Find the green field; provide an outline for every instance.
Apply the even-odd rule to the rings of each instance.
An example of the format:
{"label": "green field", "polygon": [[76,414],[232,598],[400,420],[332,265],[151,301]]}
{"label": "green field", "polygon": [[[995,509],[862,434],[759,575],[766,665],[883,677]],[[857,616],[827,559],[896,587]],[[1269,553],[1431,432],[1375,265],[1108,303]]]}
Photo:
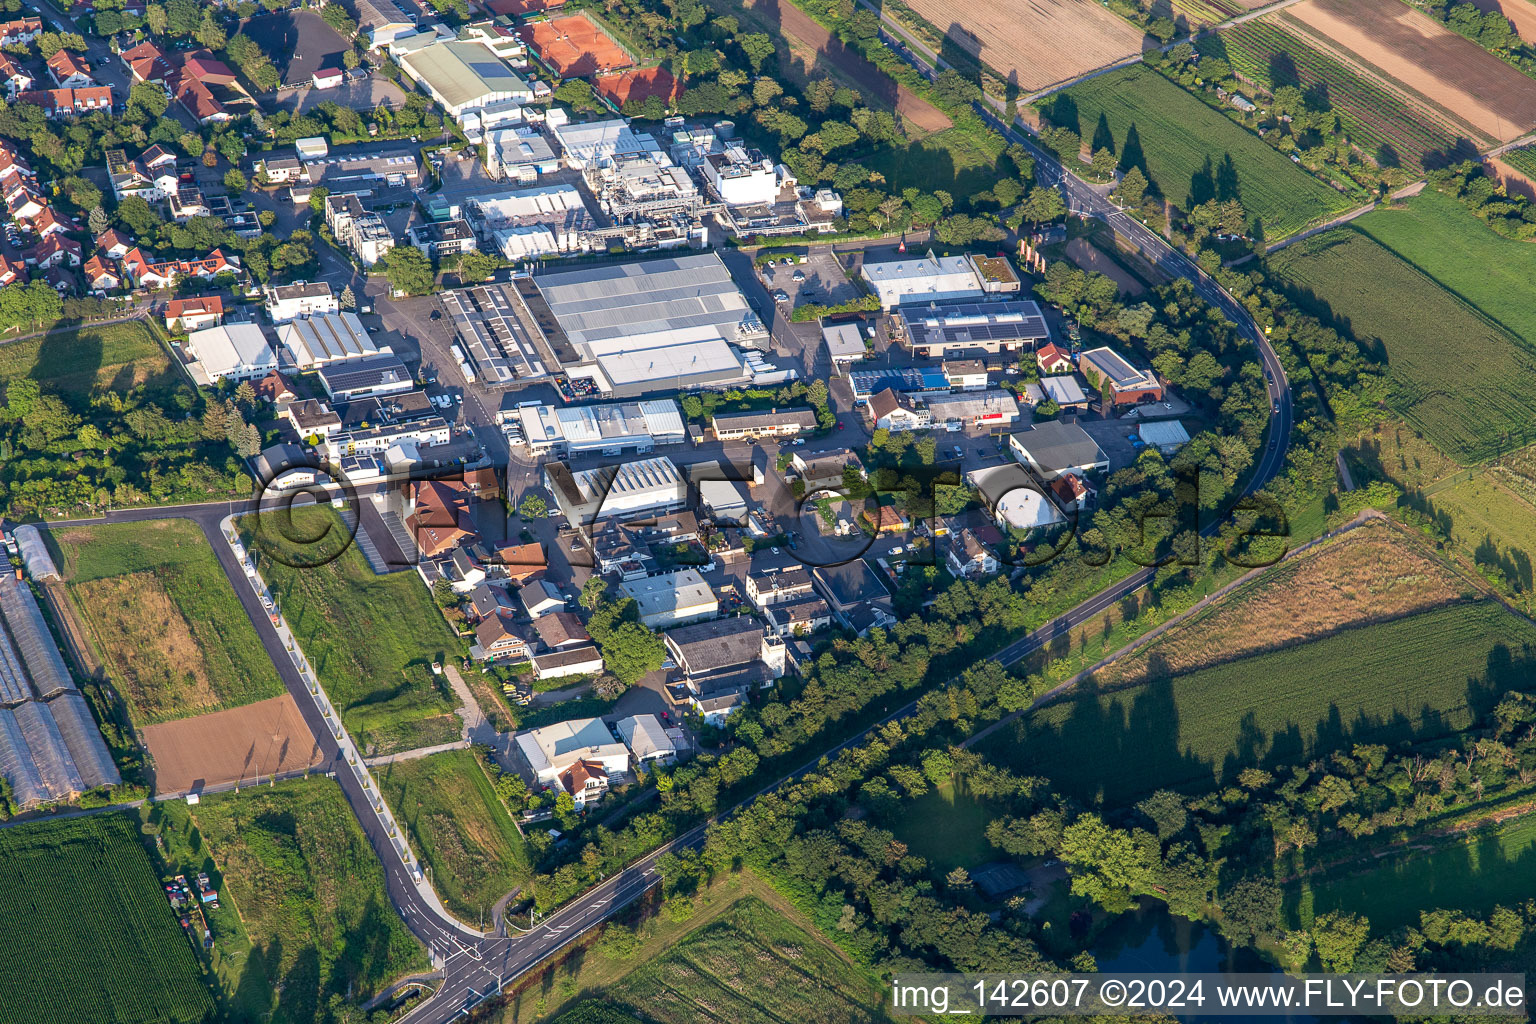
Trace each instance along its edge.
{"label": "green field", "polygon": [[1297,764],[1356,743],[1425,739],[1462,730],[1491,708],[1502,691],[1528,681],[1531,659],[1536,656],[1536,628],[1492,601],[1456,604],[1378,624],[1345,630],[1322,639],[1102,695],[1086,694],[1048,706],[984,742],[984,751],[1022,773],[1048,776],[1064,791],[1084,799],[1101,798],[1117,806],[1158,788],[1201,787],[1233,777],[1242,767]]}
{"label": "green field", "polygon": [[956,867],[971,869],[989,860],[994,850],[985,838],[985,826],[998,813],[974,795],[956,791],[955,782],[946,782],[935,789],[908,802],[903,808],[893,830],[912,855],[924,857],[932,868],[943,874]]}
{"label": "green field", "polygon": [[1352,225],[1305,240],[1270,257],[1269,266],[1305,308],[1332,322],[1368,349],[1382,351],[1389,370],[1389,405],[1428,437],[1439,449],[1463,464],[1477,463],[1536,439],[1536,352],[1443,288],[1437,282]]}
{"label": "green field", "polygon": [[239,520],[241,533],[253,545],[262,575],[279,596],[282,612],[334,704],[342,710],[344,723],[362,748],[381,754],[456,738],[460,726],[451,701],[435,682],[429,665],[458,654],[459,645],[416,573],[404,572],[376,577],[330,507],[296,508],[292,523],[284,527],[271,514]]}
{"label": "green field", "polygon": [[1343,872],[1311,880],[1293,888],[1287,901],[1293,927],[1309,927],[1314,915],[1340,909],[1365,915],[1372,923],[1374,932],[1381,935],[1399,926],[1418,925],[1420,910],[1450,907],[1474,915],[1487,915],[1495,905],[1516,906],[1536,895],[1536,815],[1528,813],[1496,830],[1476,832],[1464,841],[1438,847],[1429,852],[1383,858],[1364,871],[1353,873]]}
{"label": "green field", "polygon": [[[1124,146],[1129,126],[1135,123],[1151,179],[1169,201],[1187,210],[1196,175],[1216,173],[1229,155],[1236,169],[1236,194],[1251,217],[1261,220],[1265,239],[1273,242],[1350,207],[1350,199],[1302,170],[1263,141],[1152,70],[1138,66],[1094,78],[1038,104],[1056,125],[1077,129],[1086,141],[1091,141],[1102,114],[1118,147]],[[1075,105],[1077,126],[1066,112]]]}
{"label": "green field", "polygon": [[421,860],[432,868],[432,880],[446,907],[462,919],[490,927],[491,909],[498,900],[527,881],[531,872],[526,844],[471,751],[454,751],[414,760],[396,762],[379,769],[380,791],[406,829]]}
{"label": "green field", "polygon": [[55,1024],[213,1021],[216,1007],[188,936],[184,934],[167,902],[156,871],[138,837],[135,819],[115,813],[0,830],[0,944],[7,952],[6,978],[0,986],[0,1024]]}
{"label": "green field", "polygon": [[[15,519],[33,519],[75,508],[229,498],[249,491],[249,481],[222,435],[211,441],[202,437],[203,398],[173,362],[146,322],[134,321],[80,329],[0,345],[0,391],[5,397],[0,418],[0,511]],[[13,381],[36,381],[36,395],[31,386],[12,388]],[[73,458],[78,451],[92,458]]]}
{"label": "green field", "polygon": [[1530,555],[1536,548],[1536,494],[1519,495],[1511,486],[1523,480],[1517,476],[1497,476],[1486,470],[1471,479],[1435,492],[1430,501],[1435,514],[1449,517],[1451,536],[1463,550],[1477,561],[1498,564],[1504,569],[1518,595],[1529,605],[1533,599],[1533,581]]}
{"label": "green field", "polygon": [[854,1024],[886,1021],[878,988],[827,946],[755,897],[737,903],[726,915],[696,930],[601,993],[601,999],[581,1003],[556,1019],[561,1024],[622,1024],[631,1020],[658,1024]]}
{"label": "green field", "polygon": [[1378,209],[1352,222],[1354,229],[1364,232],[1525,342],[1528,350],[1536,353],[1536,304],[1529,299],[1536,291],[1536,246],[1499,235],[1452,197],[1427,190],[1400,207]]}
{"label": "green field", "polygon": [[272,1024],[301,1024],[330,1019],[322,1010],[336,994],[360,1003],[402,975],[428,967],[426,953],[388,902],[382,866],[334,781],[317,777],[205,797],[191,812],[199,843],[222,868],[223,893],[237,908],[253,947],[244,971],[226,983],[235,1020],[256,1022],[269,1013]]}
{"label": "green field", "polygon": [[48,533],[72,600],[91,634],[90,638],[113,686],[123,697],[134,723],[141,726],[239,706],[282,694],[285,688],[200,527],[188,520],[168,519],[145,522],[71,528]]}
{"label": "green field", "polygon": [[1200,54],[1224,57],[1242,77],[1269,91],[1285,85],[1297,85],[1305,90],[1325,89],[1330,110],[1339,116],[1352,143],[1381,167],[1402,166],[1421,174],[1427,157],[1431,164],[1443,162],[1444,156],[1463,129],[1459,125],[1452,129],[1416,108],[1410,109],[1401,99],[1371,79],[1327,56],[1299,37],[1268,21],[1256,20],[1237,25],[1198,40],[1196,47]]}

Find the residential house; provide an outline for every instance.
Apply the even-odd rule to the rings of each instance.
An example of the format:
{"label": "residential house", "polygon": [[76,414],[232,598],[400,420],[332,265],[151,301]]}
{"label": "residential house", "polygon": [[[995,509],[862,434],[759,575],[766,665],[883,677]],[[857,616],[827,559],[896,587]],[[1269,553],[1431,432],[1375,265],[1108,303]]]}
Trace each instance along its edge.
{"label": "residential house", "polygon": [[8,187],[5,192],[6,212],[11,220],[27,225],[48,207],[47,201],[30,183],[20,182]]}
{"label": "residential house", "polygon": [[30,222],[30,229],[38,235],[45,237],[52,234],[63,234],[67,232],[80,232],[80,226],[72,220],[66,217],[62,217],[50,206],[45,206]]}
{"label": "residential house", "polygon": [[175,74],[172,89],[175,101],[193,118],[203,125],[230,121],[234,116],[214,94],[208,84],[188,72],[185,67]]}
{"label": "residential house", "polygon": [[493,575],[521,586],[544,572],[548,565],[547,558],[541,545],[535,542],[524,544],[509,544],[495,549],[487,554],[485,562],[493,571]]}
{"label": "residential house", "polygon": [[224,313],[223,300],[219,295],[177,299],[168,302],[161,308],[167,330],[183,330],[189,332],[220,324]]}
{"label": "residential house", "polygon": [[80,88],[65,88],[27,91],[18,94],[16,102],[33,104],[42,108],[46,117],[53,119],[63,118],[68,119],[95,111],[110,112],[113,104],[111,86],[88,86]]}
{"label": "residential house", "polygon": [[65,89],[83,88],[96,85],[90,66],[81,56],[67,49],[60,49],[45,62],[50,77],[58,88]]}
{"label": "residential house", "polygon": [[677,751],[658,718],[650,713],[621,719],[614,725],[629,750],[634,763],[638,766],[653,765],[669,765],[675,761]]}
{"label": "residential house", "polygon": [[515,736],[518,749],[527,762],[536,781],[546,786],[552,784],[560,774],[581,760],[598,762],[609,776],[629,770],[629,752],[624,744],[614,739],[608,727],[600,718],[571,720],[533,729],[520,729]]}
{"label": "residential house", "polygon": [[285,412],[287,407],[296,400],[296,396],[289,381],[279,372],[275,371],[257,381],[254,386],[258,399],[271,404],[278,413]]}
{"label": "residential house", "polygon": [[133,247],[132,241],[115,228],[110,228],[95,239],[95,245],[104,255],[114,260],[123,258]]}
{"label": "residential house", "polygon": [[593,553],[598,575],[618,574],[624,580],[647,576],[655,568],[655,561],[648,545],[638,539],[630,529],[612,520],[606,520],[594,528],[590,545]]}
{"label": "residential house", "polygon": [[527,615],[534,620],[565,610],[567,600],[556,585],[542,578],[529,583],[521,588],[518,595],[519,601]]}
{"label": "residential house", "polygon": [[286,322],[300,316],[309,316],[324,313],[339,313],[339,304],[328,283],[322,282],[296,282],[291,284],[269,285],[265,290],[265,308],[272,323],[277,324]]}
{"label": "residential house", "polygon": [[137,287],[154,288],[168,288],[182,277],[197,277],[204,280],[210,280],[224,273],[238,275],[242,269],[236,255],[223,253],[221,249],[215,249],[205,258],[193,260],[158,260],[147,254],[140,247],[136,246],[123,257],[123,266]]}
{"label": "residential house", "polygon": [[336,67],[322,67],[315,70],[312,74],[312,84],[315,89],[327,89],[340,87],[344,81],[344,70]]}
{"label": "residential house", "polygon": [[327,440],[341,429],[341,417],[326,404],[315,399],[305,399],[301,401],[290,401],[283,414],[299,437],[305,439],[315,439],[322,442]]}
{"label": "residential house", "polygon": [[1067,473],[1057,477],[1049,483],[1048,487],[1057,503],[1064,511],[1083,511],[1089,506],[1095,493],[1094,489],[1079,475]]}
{"label": "residential house", "polygon": [[122,281],[121,276],[115,268],[99,254],[90,257],[84,264],[84,272],[87,289],[98,295],[103,295],[121,287]]}
{"label": "residential house", "polygon": [[753,606],[761,612],[773,604],[798,600],[813,595],[813,583],[808,569],[799,563],[779,568],[753,570],[748,573],[745,583],[746,596]]}
{"label": "residential house", "polygon": [[1074,367],[1070,352],[1053,342],[1047,342],[1035,350],[1035,358],[1041,375],[1067,374],[1072,372]]}
{"label": "residential house", "polygon": [[895,432],[925,429],[933,425],[928,410],[918,406],[912,397],[888,388],[869,398],[867,405],[874,428]]}
{"label": "residential house", "polygon": [[0,85],[4,86],[8,98],[14,103],[19,93],[31,91],[35,84],[35,79],[28,70],[8,54],[0,53]]}
{"label": "residential house", "polygon": [[81,265],[82,247],[80,243],[60,234],[49,234],[34,246],[22,252],[24,262],[41,270],[45,270],[63,266],[76,267]]}
{"label": "residential house", "polygon": [[832,621],[831,606],[824,600],[812,593],[800,597],[772,603],[761,609],[767,623],[769,632],[780,637],[804,636],[829,627]]}
{"label": "residential house", "polygon": [[12,259],[0,254],[0,286],[12,284],[26,283],[27,277],[25,266],[22,262]]}
{"label": "residential house", "polygon": [[749,690],[778,678],[785,672],[785,651],[783,641],[750,617],[738,617],[697,623],[668,631],[662,637],[682,679],[682,689],[669,688],[674,698],[683,700],[708,723],[717,724],[743,703]]}
{"label": "residential house", "polygon": [[861,557],[840,564],[813,567],[812,574],[818,588],[829,604],[838,621],[862,637],[871,629],[893,625],[895,621],[893,599],[889,590],[874,569]]}
{"label": "residential house", "polygon": [[427,558],[436,558],[478,536],[472,512],[472,497],[460,482],[449,480],[423,480],[409,482],[406,493],[409,511],[405,518],[405,525],[420,553]]}
{"label": "residential house", "polygon": [[195,217],[210,216],[210,210],[200,190],[193,188],[181,188],[171,193],[167,198],[168,211],[174,223],[183,223]]}
{"label": "residential house", "polygon": [[473,622],[478,623],[500,614],[515,615],[516,606],[505,588],[482,583],[474,588],[467,596],[467,615]]}
{"label": "residential house", "polygon": [[580,759],[559,774],[558,779],[561,788],[572,796],[575,809],[582,810],[587,804],[597,802],[609,788],[609,778],[603,763],[596,760]]}
{"label": "residential house", "polygon": [[577,676],[597,676],[604,670],[604,663],[600,650],[594,645],[589,643],[536,652],[531,656],[530,663],[534,670],[535,678],[541,681],[557,678],[565,678]]}
{"label": "residential house", "polygon": [[35,17],[23,17],[0,23],[0,45],[10,46],[30,44],[43,29],[42,19]]}
{"label": "residential house", "polygon": [[791,465],[797,477],[804,484],[804,493],[809,494],[821,490],[841,492],[844,486],[845,470],[851,467],[861,478],[866,475],[863,465],[856,454],[849,448],[841,448],[808,455],[797,452],[792,457]]}
{"label": "residential house", "polygon": [[497,661],[526,660],[531,652],[528,642],[517,632],[508,616],[498,612],[487,617],[475,627],[476,642],[471,653],[477,660]]}
{"label": "residential house", "polygon": [[941,367],[952,388],[961,391],[987,390],[988,385],[988,371],[985,363],[979,359],[966,359],[948,360],[942,362]]}
{"label": "residential house", "polygon": [[128,68],[132,77],[135,82],[152,82],[163,85],[170,79],[175,69],[165,51],[154,42],[144,41],[131,48],[120,53],[120,58]]}
{"label": "residential house", "polygon": [[395,240],[381,216],[364,209],[359,198],[354,194],[333,195],[325,197],[325,219],[335,238],[349,249],[356,258],[366,266],[372,266],[381,260],[385,252],[394,247]]}
{"label": "residential house", "polygon": [[1000,567],[995,548],[1003,540],[995,527],[985,524],[974,528],[967,526],[949,534],[945,563],[955,577],[984,578],[996,575]]}
{"label": "residential house", "polygon": [[14,186],[36,182],[36,175],[28,162],[20,154],[8,140],[0,139],[0,189],[9,192]]}
{"label": "residential house", "polygon": [[561,609],[535,617],[534,629],[545,646],[552,650],[577,646],[590,643],[591,639],[584,624],[575,613],[564,610],[563,603]]}
{"label": "residential house", "polygon": [[74,294],[79,291],[79,281],[75,272],[62,265],[50,267],[45,273],[43,280],[62,296]]}

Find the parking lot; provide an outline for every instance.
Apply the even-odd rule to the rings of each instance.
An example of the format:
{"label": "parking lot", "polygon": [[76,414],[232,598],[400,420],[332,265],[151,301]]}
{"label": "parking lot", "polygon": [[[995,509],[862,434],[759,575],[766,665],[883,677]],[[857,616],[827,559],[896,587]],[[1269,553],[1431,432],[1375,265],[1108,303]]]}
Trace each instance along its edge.
{"label": "parking lot", "polygon": [[785,265],[782,259],[762,268],[761,273],[771,295],[786,308],[792,309],[807,303],[814,303],[830,306],[857,299],[862,293],[849,279],[834,255],[829,250],[813,251],[800,262]]}

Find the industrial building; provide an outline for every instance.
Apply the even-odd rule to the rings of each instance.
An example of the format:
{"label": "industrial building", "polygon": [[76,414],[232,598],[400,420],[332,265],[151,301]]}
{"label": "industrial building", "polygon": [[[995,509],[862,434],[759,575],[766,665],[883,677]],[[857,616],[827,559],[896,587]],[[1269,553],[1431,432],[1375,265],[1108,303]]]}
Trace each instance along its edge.
{"label": "industrial building", "polygon": [[637,603],[640,621],[649,628],[662,629],[713,618],[718,614],[718,602],[715,594],[697,570],[689,568],[673,572],[627,580],[620,584],[620,589]]}
{"label": "industrial building", "polygon": [[374,455],[385,452],[397,445],[413,445],[417,447],[433,447],[446,444],[451,440],[451,426],[445,419],[436,416],[404,422],[389,422],[332,434],[326,440],[327,452],[333,460],[355,455]]}
{"label": "industrial building", "polygon": [[609,774],[623,773],[629,767],[628,747],[614,739],[608,727],[600,718],[572,720],[534,729],[519,730],[516,737],[518,748],[528,763],[537,781],[545,785],[553,784],[557,777],[579,761],[586,760],[599,762]]}
{"label": "industrial building", "polygon": [[395,240],[384,219],[379,214],[367,211],[356,194],[332,194],[325,198],[325,220],[335,239],[349,250],[364,267],[370,267],[379,262],[388,251],[394,247]]}
{"label": "industrial building", "polygon": [[1018,403],[1013,394],[1006,390],[993,390],[952,393],[928,393],[920,396],[935,426],[957,425],[972,428],[1003,427],[1012,425],[1018,416]]}
{"label": "industrial building", "polygon": [[1108,387],[1114,405],[1132,405],[1147,401],[1161,401],[1164,396],[1162,384],[1151,371],[1138,368],[1114,350],[1106,346],[1083,352],[1078,357],[1078,368],[1090,385],[1101,390]]}
{"label": "industrial building", "polygon": [[1056,403],[1061,410],[1077,411],[1084,410],[1089,406],[1089,400],[1074,374],[1041,377],[1038,382],[1031,383],[1026,386],[1025,392],[1030,401],[1037,404],[1048,399]]}
{"label": "industrial building", "polygon": [[711,417],[711,429],[717,440],[725,441],[773,437],[790,436],[815,431],[817,424],[815,411],[807,408],[794,409],[716,413]]}
{"label": "industrial building", "polygon": [[226,380],[242,381],[262,377],[278,369],[277,357],[260,326],[252,323],[233,323],[195,331],[187,337],[186,352],[195,360],[187,367],[198,383],[217,383]]}
{"label": "industrial building", "polygon": [[466,113],[481,111],[496,104],[519,104],[533,101],[532,88],[487,47],[481,43],[441,40],[399,57],[399,64],[410,78],[420,84],[451,117],[460,121]]}
{"label": "industrial building", "polygon": [[1034,425],[1031,429],[1010,435],[1009,446],[1018,462],[1031,468],[1045,481],[1050,481],[1065,473],[1080,475],[1109,469],[1109,459],[1091,436],[1075,422],[1048,421]]}
{"label": "industrial building", "polygon": [[360,35],[367,40],[368,48],[373,49],[385,47],[397,39],[413,35],[417,32],[416,20],[394,0],[353,0],[353,6]]}
{"label": "industrial building", "polygon": [[280,326],[278,332],[280,343],[283,347],[286,363],[302,371],[347,360],[393,353],[389,347],[377,345],[354,312],[317,314],[313,316],[296,318]]}
{"label": "industrial building", "polygon": [[767,341],[767,332],[717,254],[711,252],[540,274],[532,279],[533,288],[522,292],[545,335],[556,352],[566,351],[564,370],[569,377],[591,379],[601,393],[630,398],[653,390],[722,387],[747,381],[753,376],[737,347],[760,347]]}
{"label": "industrial building", "polygon": [[704,196],[685,169],[676,165],[665,152],[622,155],[590,161],[582,168],[583,179],[595,197],[602,212],[617,221],[638,219],[659,220],[695,214],[704,204]]}
{"label": "industrial building", "polygon": [[869,354],[859,323],[840,323],[838,324],[823,324],[821,334],[835,371],[840,374],[851,364],[865,359]]}
{"label": "industrial building", "polygon": [[974,470],[966,474],[967,480],[978,492],[997,525],[1001,528],[1023,530],[1047,528],[1065,522],[1064,517],[1038,483],[1021,465],[1015,464]]}
{"label": "industrial building", "polygon": [[402,361],[392,353],[381,353],[375,356],[332,363],[319,368],[318,376],[327,394],[332,400],[343,403],[362,398],[406,392],[415,389],[414,379]]}
{"label": "industrial building", "polygon": [[680,407],[672,399],[610,405],[578,406],[525,405],[514,410],[515,421],[519,423],[526,443],[535,455],[554,451],[575,454],[593,452],[615,455],[627,452],[646,453],[658,445],[682,443],[688,438]]}
{"label": "industrial building", "polygon": [[687,497],[686,483],[676,465],[664,456],[574,472],[561,462],[546,463],[543,469],[544,484],[572,525],[586,530],[598,519],[612,516],[628,521],[679,509],[686,505]]}
{"label": "industrial building", "polygon": [[467,222],[461,219],[452,219],[445,221],[426,221],[410,226],[408,233],[411,244],[431,259],[439,259],[444,256],[464,254],[477,248],[475,234]]}
{"label": "industrial building", "polygon": [[1049,329],[1037,303],[1029,300],[1005,300],[984,302],[933,302],[899,308],[893,318],[901,335],[917,357],[943,359],[964,356],[992,355],[1034,347],[1050,339]]}
{"label": "industrial building", "polygon": [[908,304],[982,297],[985,293],[984,283],[968,256],[935,256],[930,250],[924,257],[880,263],[863,263],[861,275],[880,300],[882,308],[893,310]]}
{"label": "industrial building", "polygon": [[1179,420],[1162,420],[1141,423],[1138,429],[1139,439],[1148,446],[1157,448],[1163,455],[1171,455],[1190,442],[1190,436]]}
{"label": "industrial building", "polygon": [[658,153],[662,150],[656,139],[648,134],[634,132],[627,121],[621,118],[594,122],[558,124],[550,121],[550,130],[561,149],[562,158],[567,166],[581,171],[591,163],[628,156]]}
{"label": "industrial building", "polygon": [[943,391],[948,391],[951,386],[947,375],[938,367],[892,367],[880,370],[851,371],[848,376],[856,405],[862,405],[875,395],[888,389],[901,393]]}
{"label": "industrial building", "polygon": [[464,200],[465,218],[480,238],[490,244],[506,258],[515,261],[543,255],[580,252],[591,246],[585,236],[597,225],[578,190],[568,183],[534,188],[483,194]]}
{"label": "industrial building", "polygon": [[554,173],[560,166],[560,159],[547,139],[531,128],[511,128],[487,133],[485,169],[491,176],[525,182],[532,182],[542,175]]}

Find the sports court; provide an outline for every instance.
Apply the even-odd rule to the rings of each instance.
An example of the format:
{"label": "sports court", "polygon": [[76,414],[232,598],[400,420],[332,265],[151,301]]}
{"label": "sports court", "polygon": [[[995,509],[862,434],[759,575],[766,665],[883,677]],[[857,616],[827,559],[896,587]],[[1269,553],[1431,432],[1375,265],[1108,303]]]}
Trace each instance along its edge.
{"label": "sports court", "polygon": [[632,67],[634,62],[627,50],[585,15],[578,14],[527,24],[519,30],[524,40],[543,62],[562,77],[578,77]]}
{"label": "sports court", "polygon": [[630,69],[615,74],[599,76],[594,83],[596,92],[621,106],[632,99],[642,101],[654,96],[670,103],[679,93],[679,84],[673,75],[664,68]]}

